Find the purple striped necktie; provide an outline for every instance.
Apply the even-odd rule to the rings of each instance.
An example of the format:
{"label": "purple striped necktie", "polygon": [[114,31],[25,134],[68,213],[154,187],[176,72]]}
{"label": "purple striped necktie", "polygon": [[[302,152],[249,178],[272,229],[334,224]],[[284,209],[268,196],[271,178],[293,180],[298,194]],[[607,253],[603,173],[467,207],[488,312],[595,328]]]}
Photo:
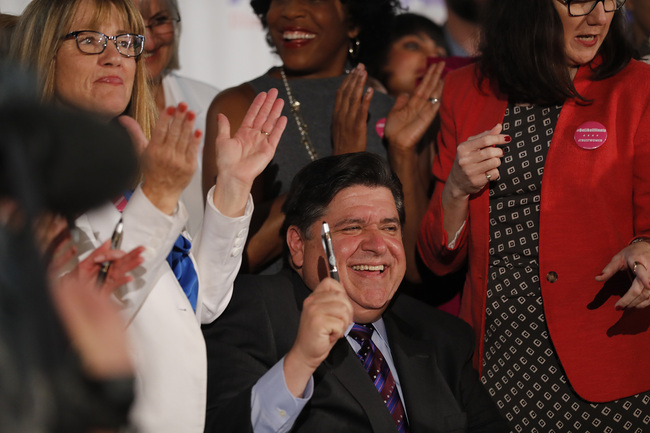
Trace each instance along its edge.
{"label": "purple striped necktie", "polygon": [[372,341],[371,338],[374,328],[371,323],[367,325],[355,323],[349,333],[350,337],[357,341],[361,346],[357,354],[363,365],[388,408],[400,433],[405,433],[409,431],[408,424],[396,384],[387,362],[381,352]]}

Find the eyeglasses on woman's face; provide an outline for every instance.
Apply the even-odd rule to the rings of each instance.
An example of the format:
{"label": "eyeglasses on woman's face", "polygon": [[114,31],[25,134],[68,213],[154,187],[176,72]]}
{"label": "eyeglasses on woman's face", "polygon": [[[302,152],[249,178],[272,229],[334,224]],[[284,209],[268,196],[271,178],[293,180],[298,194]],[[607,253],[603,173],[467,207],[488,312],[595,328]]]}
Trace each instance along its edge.
{"label": "eyeglasses on woman's face", "polygon": [[74,38],[77,46],[80,51],[86,54],[99,54],[103,53],[109,40],[113,41],[118,52],[125,57],[137,57],[143,52],[145,37],[141,35],[129,33],[113,36],[109,36],[97,31],[83,30],[81,31],[75,31],[65,35],[63,39],[70,39]]}
{"label": "eyeglasses on woman's face", "polygon": [[603,3],[605,13],[606,12],[613,12],[619,9],[624,5],[626,0],[559,0],[568,7],[569,15],[574,17],[585,16],[591,13],[595,8],[599,2]]}
{"label": "eyeglasses on woman's face", "polygon": [[180,17],[171,14],[167,12],[160,12],[149,19],[145,27],[153,34],[157,36],[162,36],[167,35],[174,32],[176,23],[180,22]]}

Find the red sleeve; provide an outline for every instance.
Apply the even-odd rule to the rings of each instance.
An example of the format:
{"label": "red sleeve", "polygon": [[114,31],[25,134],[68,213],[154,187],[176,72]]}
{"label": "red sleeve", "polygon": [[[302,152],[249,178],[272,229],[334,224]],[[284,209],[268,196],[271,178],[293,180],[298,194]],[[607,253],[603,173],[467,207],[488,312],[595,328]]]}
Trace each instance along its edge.
{"label": "red sleeve", "polygon": [[438,152],[435,158],[432,171],[435,179],[434,191],[421,225],[417,244],[419,252],[425,264],[435,273],[439,275],[444,275],[459,269],[463,264],[467,255],[467,241],[469,228],[467,222],[461,232],[453,249],[447,247],[449,240],[443,225],[443,217],[441,201],[442,191],[455,159],[458,142],[458,137],[456,121],[457,115],[454,111],[458,110],[463,105],[454,91],[467,85],[459,82],[457,74],[452,73],[447,77],[443,92],[442,103],[440,112],[441,120],[441,128],[438,137]]}

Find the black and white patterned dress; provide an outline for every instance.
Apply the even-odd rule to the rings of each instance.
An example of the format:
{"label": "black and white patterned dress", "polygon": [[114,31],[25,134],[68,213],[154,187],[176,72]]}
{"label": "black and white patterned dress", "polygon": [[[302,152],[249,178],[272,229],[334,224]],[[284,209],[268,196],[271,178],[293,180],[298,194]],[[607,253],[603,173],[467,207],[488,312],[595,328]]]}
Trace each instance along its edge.
{"label": "black and white patterned dress", "polygon": [[604,404],[591,404],[578,397],[567,381],[548,334],[541,295],[538,259],[538,228],[541,185],[545,160],[561,107],[517,106],[510,103],[505,114],[502,133],[510,135],[512,140],[504,149],[505,153],[499,170],[502,177],[490,184],[489,203],[489,277],[487,291],[485,345],[482,382],[509,423],[512,432],[538,433],[547,432],[589,432],[593,433],[650,432],[650,392]]}

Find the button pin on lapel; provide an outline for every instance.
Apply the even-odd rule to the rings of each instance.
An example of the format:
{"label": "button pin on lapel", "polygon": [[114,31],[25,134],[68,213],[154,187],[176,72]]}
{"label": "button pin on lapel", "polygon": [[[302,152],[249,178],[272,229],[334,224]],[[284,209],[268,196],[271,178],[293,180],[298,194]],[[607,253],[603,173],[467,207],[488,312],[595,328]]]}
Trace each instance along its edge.
{"label": "button pin on lapel", "polygon": [[593,150],[603,145],[607,139],[607,129],[601,123],[593,121],[589,121],[580,125],[577,129],[574,135],[574,142],[581,148],[587,150]]}

